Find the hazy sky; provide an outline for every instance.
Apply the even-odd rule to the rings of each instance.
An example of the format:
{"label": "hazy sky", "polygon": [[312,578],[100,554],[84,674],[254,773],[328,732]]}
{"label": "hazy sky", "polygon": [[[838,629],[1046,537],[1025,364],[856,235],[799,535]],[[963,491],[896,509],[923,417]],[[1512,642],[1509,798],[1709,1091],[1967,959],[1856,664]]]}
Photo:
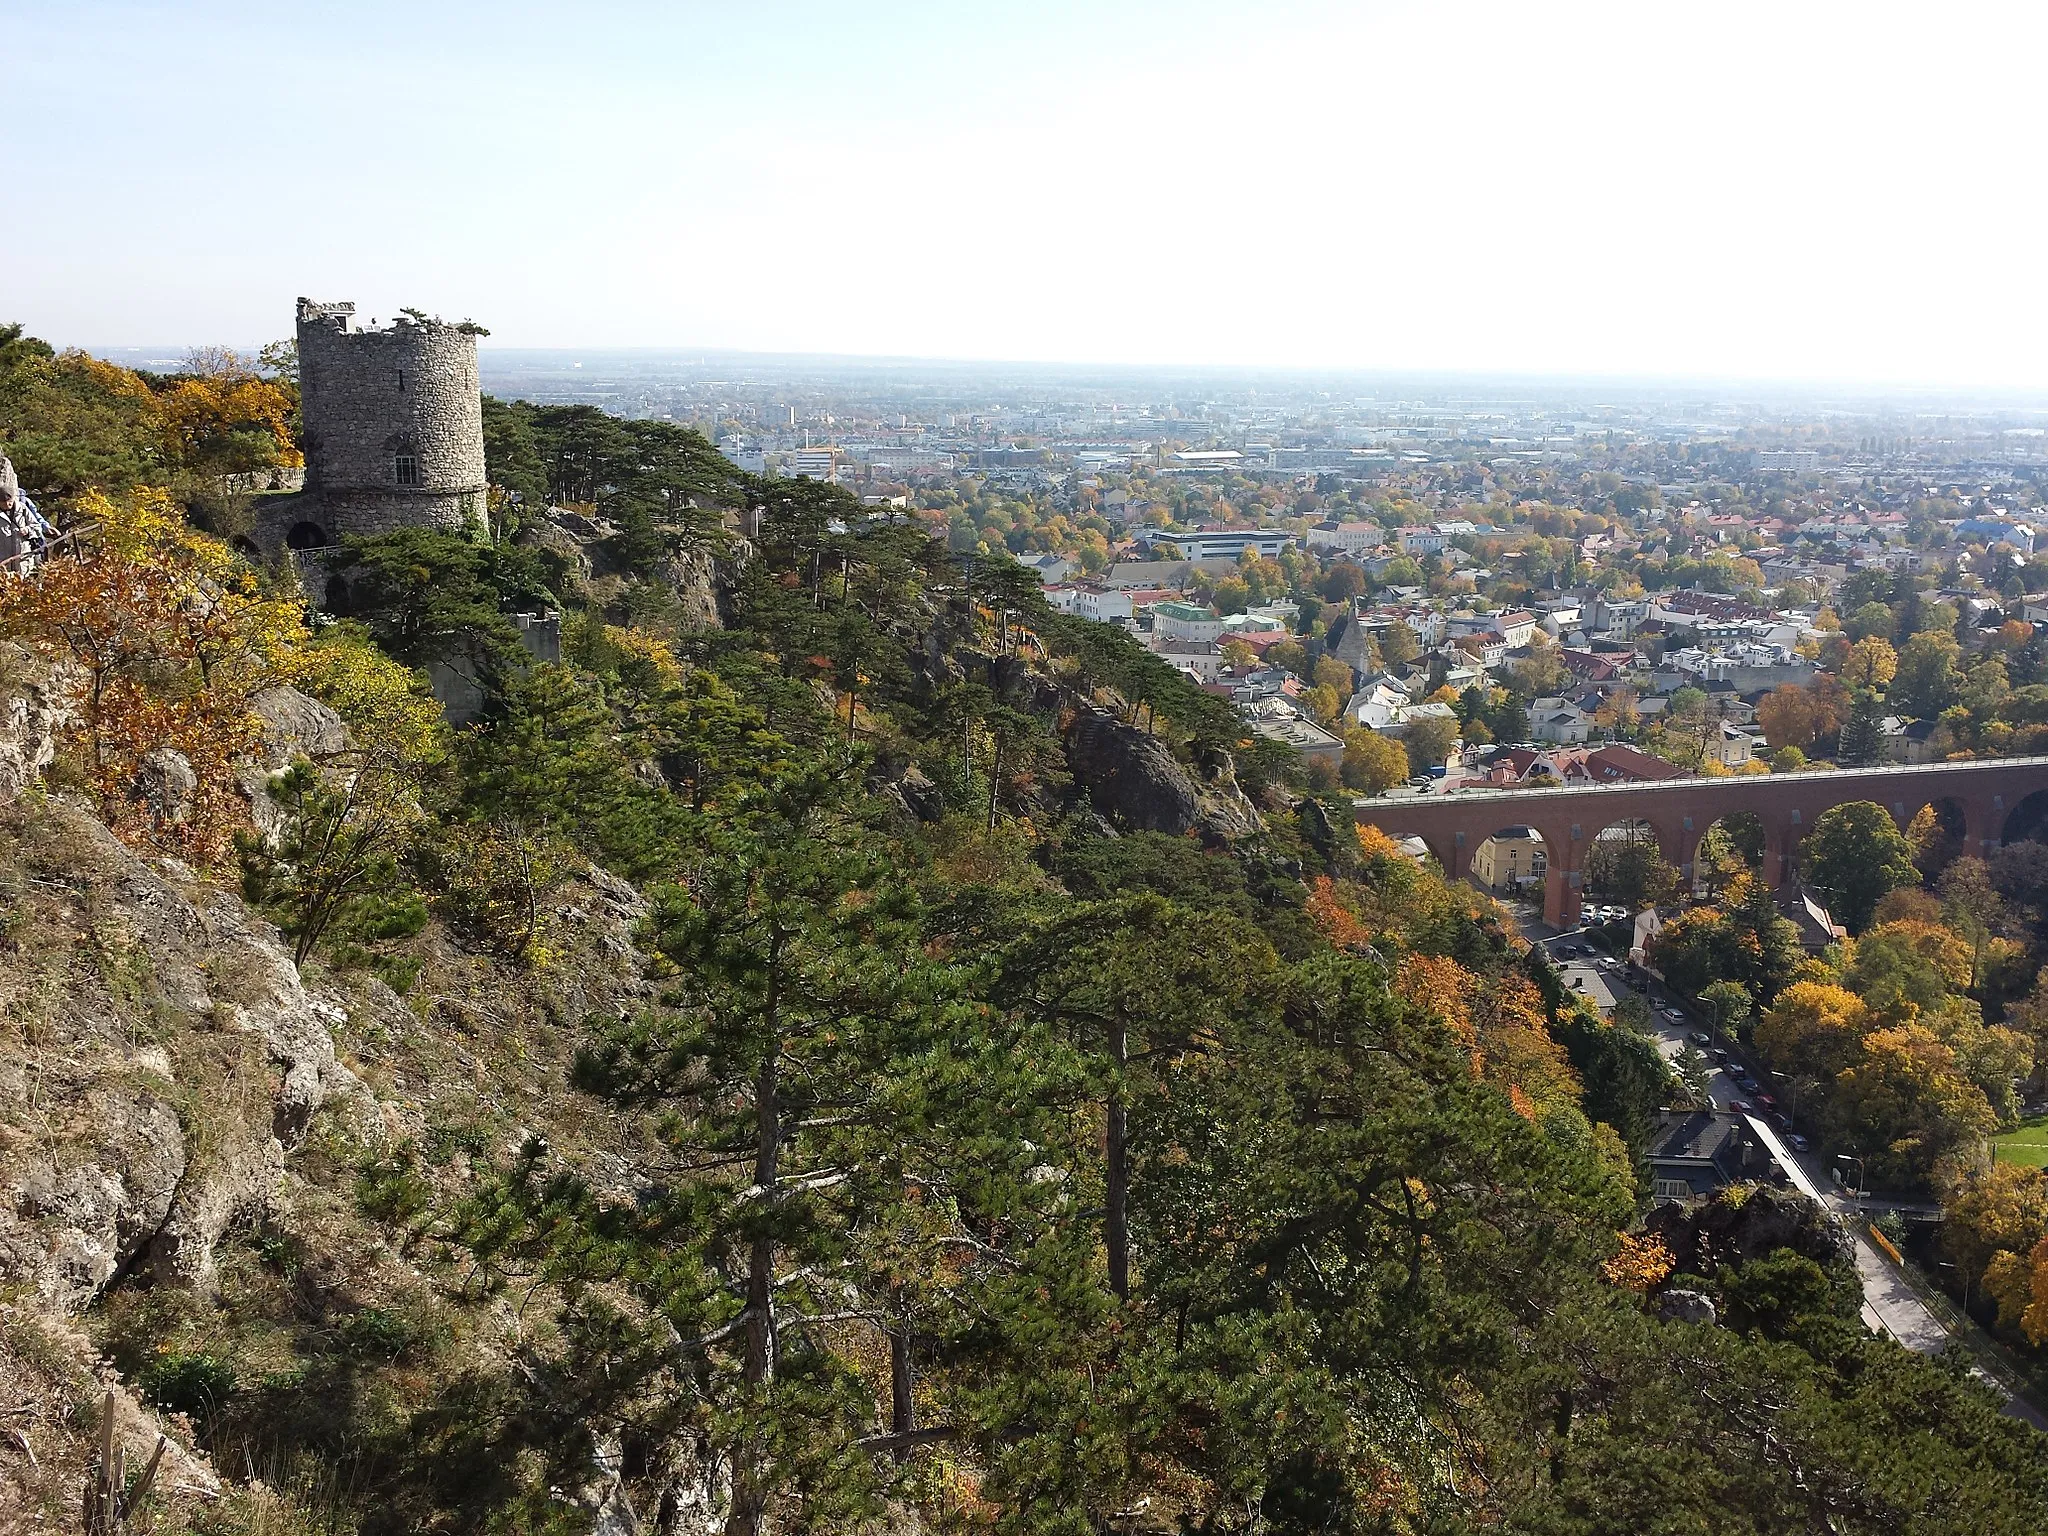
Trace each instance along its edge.
{"label": "hazy sky", "polygon": [[1668,374],[2048,387],[2048,112],[2039,93],[2048,8],[2037,3],[1497,4],[1098,3],[636,4],[355,0],[347,5],[0,0],[0,314],[64,344],[254,342],[289,332],[292,297],[352,298],[379,318],[406,304],[482,321],[504,346],[685,346],[1027,359]]}

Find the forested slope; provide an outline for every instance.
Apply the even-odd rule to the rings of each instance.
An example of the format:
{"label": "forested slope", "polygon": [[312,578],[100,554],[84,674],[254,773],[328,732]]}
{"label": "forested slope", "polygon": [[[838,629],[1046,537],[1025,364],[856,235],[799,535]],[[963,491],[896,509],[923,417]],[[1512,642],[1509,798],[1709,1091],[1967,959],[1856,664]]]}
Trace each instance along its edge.
{"label": "forested slope", "polygon": [[[9,736],[2,742],[0,1179],[10,1190],[1,1360],[34,1461],[0,1443],[0,1496],[47,1525],[77,1507],[95,1356],[181,1446],[156,1528],[219,1531],[2034,1531],[2048,1518],[2048,1461],[1963,1375],[1863,1336],[1827,1247],[1687,1252],[1691,1278],[1640,1227],[1638,1154],[1668,1083],[1647,1041],[1588,1016],[1479,898],[1287,785],[1221,707],[1114,631],[1054,616],[1008,561],[957,559],[916,523],[878,521],[831,487],[745,480],[676,429],[522,407],[493,409],[494,526],[473,542],[402,533],[344,550],[345,615],[307,615],[287,571],[252,571],[189,523],[159,442],[43,453],[90,538],[0,591]],[[52,399],[101,437],[125,431],[81,365],[28,353],[0,395],[0,434]],[[490,701],[474,728],[448,730],[412,670],[454,646],[479,667]],[[562,661],[535,662],[506,616],[544,602],[564,613]],[[1718,1323],[1664,1320],[1679,1285],[1715,1298]]]}

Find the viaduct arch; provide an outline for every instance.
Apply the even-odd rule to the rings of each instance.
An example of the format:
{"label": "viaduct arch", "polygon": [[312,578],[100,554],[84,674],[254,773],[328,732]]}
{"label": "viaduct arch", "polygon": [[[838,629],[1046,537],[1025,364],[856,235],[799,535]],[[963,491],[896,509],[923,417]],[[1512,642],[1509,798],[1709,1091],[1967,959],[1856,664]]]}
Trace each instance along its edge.
{"label": "viaduct arch", "polygon": [[1663,857],[1690,879],[1699,842],[1714,821],[1738,811],[1757,815],[1766,833],[1762,875],[1775,888],[1785,881],[1799,842],[1823,812],[1843,803],[1866,800],[1885,806],[1903,828],[1924,804],[1953,800],[1963,811],[1966,853],[1984,857],[2002,842],[2010,813],[2030,794],[2048,790],[2048,756],[1721,778],[1693,778],[1614,786],[1484,791],[1356,802],[1357,819],[1395,837],[1419,836],[1451,879],[1463,879],[1479,844],[1507,826],[1529,825],[1543,837],[1547,855],[1544,918],[1555,926],[1571,926],[1580,912],[1582,872],[1594,839],[1606,827],[1633,819],[1650,825]]}

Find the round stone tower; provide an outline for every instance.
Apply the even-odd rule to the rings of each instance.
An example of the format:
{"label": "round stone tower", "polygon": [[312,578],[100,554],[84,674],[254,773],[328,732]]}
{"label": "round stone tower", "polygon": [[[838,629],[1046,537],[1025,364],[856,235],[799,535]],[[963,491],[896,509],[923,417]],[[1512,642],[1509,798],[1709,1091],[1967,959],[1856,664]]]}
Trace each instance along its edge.
{"label": "round stone tower", "polygon": [[345,534],[372,535],[414,526],[456,531],[484,519],[486,482],[476,338],[471,329],[434,320],[406,317],[381,330],[353,327],[354,305],[298,299],[297,336],[308,495],[286,537],[291,547],[305,550],[333,542]]}

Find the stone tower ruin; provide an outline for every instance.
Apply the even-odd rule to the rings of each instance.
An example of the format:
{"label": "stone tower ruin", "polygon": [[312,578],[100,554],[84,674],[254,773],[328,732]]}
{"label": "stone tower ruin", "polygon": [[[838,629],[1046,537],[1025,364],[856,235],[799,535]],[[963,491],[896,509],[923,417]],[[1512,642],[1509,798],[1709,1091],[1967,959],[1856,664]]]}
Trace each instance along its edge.
{"label": "stone tower ruin", "polygon": [[266,508],[259,542],[301,551],[324,547],[347,535],[373,535],[410,527],[457,531],[484,521],[486,481],[475,328],[412,315],[376,329],[355,326],[353,303],[322,303],[301,297],[297,305],[297,336],[306,468],[305,491]]}

